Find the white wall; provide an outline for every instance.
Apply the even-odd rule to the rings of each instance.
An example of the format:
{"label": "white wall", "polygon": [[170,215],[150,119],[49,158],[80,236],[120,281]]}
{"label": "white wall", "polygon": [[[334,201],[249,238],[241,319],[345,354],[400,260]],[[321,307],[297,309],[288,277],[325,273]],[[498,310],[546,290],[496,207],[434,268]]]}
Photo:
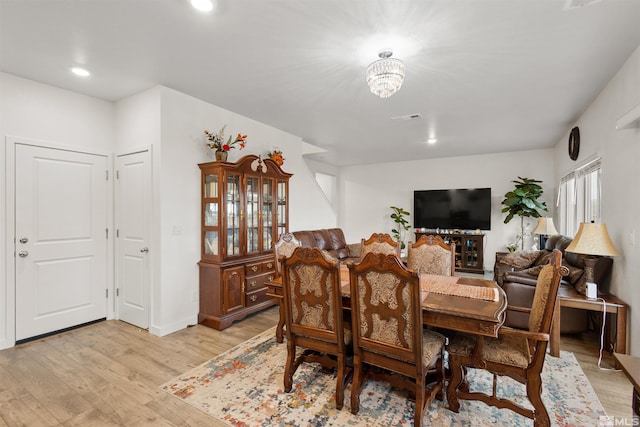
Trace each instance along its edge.
{"label": "white wall", "polygon": [[247,154],[257,154],[266,157],[266,153],[276,146],[284,152],[285,162],[283,170],[294,174],[290,181],[290,230],[335,226],[335,216],[314,179],[313,174],[301,157],[301,139],[298,137],[168,88],[161,87],[161,149],[158,163],[154,154],[154,167],[157,171],[159,210],[159,227],[154,237],[161,250],[157,265],[154,291],[157,296],[154,300],[152,332],[161,336],[197,322],[198,302],[198,263],[200,256],[200,174],[197,164],[213,160],[205,144],[204,129],[214,132],[226,124],[226,135],[248,134],[247,144],[244,150],[235,149],[230,152],[229,161],[234,161]]}
{"label": "white wall", "polygon": [[[598,153],[602,159],[602,222],[606,224],[613,242],[622,255],[614,258],[613,271],[610,291],[630,305],[629,338],[630,353],[636,356],[640,356],[640,328],[636,327],[640,322],[640,310],[634,309],[640,307],[640,293],[638,289],[640,282],[640,224],[639,220],[640,204],[640,175],[638,167],[640,163],[640,129],[615,130],[615,121],[640,103],[640,48],[638,48],[574,125],[569,127],[566,134],[555,146],[556,170],[556,181],[573,168]],[[576,162],[572,162],[567,155],[567,143],[569,129],[579,125],[581,138],[580,156]]]}
{"label": "white wall", "polygon": [[14,337],[13,296],[13,238],[11,225],[7,224],[6,175],[6,164],[14,160],[8,157],[7,137],[16,137],[50,146],[75,148],[98,152],[112,152],[114,140],[114,108],[112,103],[71,92],[0,72],[0,134],[3,141],[3,148],[0,152],[0,162],[3,172],[0,177],[0,241],[4,243],[0,248],[0,262],[2,274],[0,280],[0,348],[12,346]]}
{"label": "white wall", "polygon": [[[492,207],[491,230],[485,233],[484,270],[492,270],[496,251],[505,251],[507,242],[515,240],[515,236],[520,233],[520,220],[516,218],[507,224],[503,223],[505,215],[501,213],[503,196],[515,186],[511,181],[519,176],[541,180],[544,191],[542,199],[553,213],[554,166],[552,159],[553,151],[549,149],[488,155],[447,158],[343,167],[339,179],[340,206],[339,223],[343,228],[348,242],[357,242],[363,237],[368,237],[374,232],[389,233],[394,224],[390,217],[390,206],[398,206],[413,213],[413,191],[417,190],[491,187],[492,191]],[[408,235],[409,240],[415,240],[412,227]],[[537,223],[537,219],[529,219],[532,227]],[[413,225],[413,215],[408,219]]]}

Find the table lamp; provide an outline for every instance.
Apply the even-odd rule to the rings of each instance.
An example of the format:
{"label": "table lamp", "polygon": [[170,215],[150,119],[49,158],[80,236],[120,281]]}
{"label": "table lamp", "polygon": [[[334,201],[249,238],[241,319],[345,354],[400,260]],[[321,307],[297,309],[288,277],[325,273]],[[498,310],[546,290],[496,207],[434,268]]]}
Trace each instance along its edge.
{"label": "table lamp", "polygon": [[559,234],[554,225],[552,218],[546,217],[539,217],[537,225],[533,232],[533,234],[539,235],[539,249],[543,249],[548,236]]}
{"label": "table lamp", "polygon": [[581,223],[578,231],[572,242],[564,251],[588,255],[585,259],[585,271],[587,286],[587,297],[592,299],[597,298],[597,285],[594,279],[594,269],[598,256],[617,256],[619,253],[613,244],[609,235],[605,224],[599,224],[593,223]]}

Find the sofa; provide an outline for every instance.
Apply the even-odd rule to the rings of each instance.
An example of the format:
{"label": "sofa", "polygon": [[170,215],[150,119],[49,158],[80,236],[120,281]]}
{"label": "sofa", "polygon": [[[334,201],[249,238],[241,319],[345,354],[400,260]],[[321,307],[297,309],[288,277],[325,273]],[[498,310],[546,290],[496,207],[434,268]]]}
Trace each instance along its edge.
{"label": "sofa", "polygon": [[342,262],[353,260],[359,260],[360,254],[361,242],[348,244],[346,242],[343,231],[339,228],[333,228],[329,229],[323,229],[307,231],[297,231],[293,232],[296,239],[298,239],[303,247],[316,247],[326,251],[332,256]]}
{"label": "sofa", "polygon": [[[569,269],[569,274],[562,279],[560,287],[573,286],[580,294],[585,294],[586,284],[586,276],[584,272],[586,255],[565,252],[566,247],[571,243],[572,239],[561,235],[555,235],[548,238],[543,249],[539,251],[510,253],[500,252],[496,253],[496,261],[494,267],[494,279],[505,291],[509,305],[530,308],[533,300],[538,274],[543,265],[547,263],[553,249],[559,249],[563,254],[563,265]],[[562,307],[561,333],[577,333],[588,330],[587,311],[566,307]],[[608,288],[610,279],[613,259],[604,257],[599,257],[594,268],[594,281],[599,284],[599,289]],[[518,328],[528,329],[528,313],[512,312],[507,313],[505,325]]]}

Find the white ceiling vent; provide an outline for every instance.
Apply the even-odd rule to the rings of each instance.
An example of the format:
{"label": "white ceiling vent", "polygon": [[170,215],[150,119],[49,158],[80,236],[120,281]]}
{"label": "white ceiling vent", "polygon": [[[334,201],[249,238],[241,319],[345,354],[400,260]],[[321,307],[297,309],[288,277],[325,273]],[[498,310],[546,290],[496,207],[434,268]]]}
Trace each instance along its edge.
{"label": "white ceiling vent", "polygon": [[406,121],[411,120],[418,119],[422,118],[421,114],[417,113],[413,113],[415,114],[411,114],[402,116],[391,117],[391,120],[402,121]]}
{"label": "white ceiling vent", "polygon": [[566,0],[564,10],[568,10],[578,8],[602,1],[603,0]]}

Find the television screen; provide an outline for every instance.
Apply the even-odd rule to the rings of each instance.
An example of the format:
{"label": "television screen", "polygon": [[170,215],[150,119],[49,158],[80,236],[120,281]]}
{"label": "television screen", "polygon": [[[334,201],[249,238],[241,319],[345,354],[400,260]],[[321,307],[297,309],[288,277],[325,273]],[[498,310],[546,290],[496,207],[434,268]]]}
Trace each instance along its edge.
{"label": "television screen", "polygon": [[491,226],[491,188],[486,188],[472,189],[428,190],[414,191],[414,206],[413,215],[415,228],[473,230],[477,229],[490,230]]}

